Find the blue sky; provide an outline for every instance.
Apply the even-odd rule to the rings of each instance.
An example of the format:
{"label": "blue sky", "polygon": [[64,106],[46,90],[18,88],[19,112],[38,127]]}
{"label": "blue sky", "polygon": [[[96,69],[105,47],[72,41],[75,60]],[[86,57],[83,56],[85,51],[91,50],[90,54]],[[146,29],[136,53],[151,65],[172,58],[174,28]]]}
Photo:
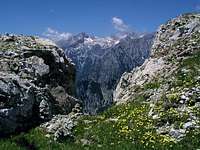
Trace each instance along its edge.
{"label": "blue sky", "polygon": [[161,23],[164,23],[171,18],[176,16],[182,13],[195,11],[200,10],[200,0],[2,0],[0,6],[0,33],[7,33],[42,35],[48,28],[61,32],[77,33],[81,32],[85,32],[96,35],[101,36],[106,36],[114,33],[118,30],[115,23],[114,25],[112,21],[114,17],[121,20],[125,28],[142,32],[151,32],[156,30]]}

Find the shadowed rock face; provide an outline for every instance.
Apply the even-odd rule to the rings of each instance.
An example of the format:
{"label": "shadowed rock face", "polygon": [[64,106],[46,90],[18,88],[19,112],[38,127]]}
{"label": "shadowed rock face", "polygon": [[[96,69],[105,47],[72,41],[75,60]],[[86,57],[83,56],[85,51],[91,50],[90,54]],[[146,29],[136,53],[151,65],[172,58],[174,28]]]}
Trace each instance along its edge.
{"label": "shadowed rock face", "polygon": [[154,34],[147,34],[143,36],[138,36],[133,33],[120,39],[108,38],[103,38],[91,37],[85,34],[78,35],[73,38],[72,42],[67,42],[65,51],[67,56],[69,56],[76,65],[77,74],[76,75],[76,87],[77,97],[83,101],[84,107],[84,111],[87,113],[95,114],[100,111],[111,105],[113,101],[113,91],[115,88],[118,81],[123,73],[143,64],[144,60],[149,56],[153,38],[154,38]]}
{"label": "shadowed rock face", "polygon": [[37,124],[51,119],[53,115],[60,113],[61,114],[68,114],[78,102],[75,98],[68,95],[74,95],[75,72],[74,65],[65,56],[63,51],[55,46],[54,44],[46,40],[40,39],[35,37],[23,36],[2,35],[0,38],[0,131],[1,135],[0,136],[27,129],[27,128]]}

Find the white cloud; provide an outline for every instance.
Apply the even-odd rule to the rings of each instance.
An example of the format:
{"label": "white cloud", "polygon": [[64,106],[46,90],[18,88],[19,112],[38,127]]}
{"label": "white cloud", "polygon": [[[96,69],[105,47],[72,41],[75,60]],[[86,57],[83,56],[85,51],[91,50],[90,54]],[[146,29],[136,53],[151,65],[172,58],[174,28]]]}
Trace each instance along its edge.
{"label": "white cloud", "polygon": [[69,40],[72,36],[72,34],[71,33],[63,32],[61,33],[56,30],[55,30],[51,28],[47,28],[47,29],[43,34],[44,36],[56,42],[65,40]]}
{"label": "white cloud", "polygon": [[130,31],[129,26],[128,28],[128,24],[127,26],[122,19],[118,17],[113,17],[112,19],[112,23],[114,27],[117,31],[124,32]]}

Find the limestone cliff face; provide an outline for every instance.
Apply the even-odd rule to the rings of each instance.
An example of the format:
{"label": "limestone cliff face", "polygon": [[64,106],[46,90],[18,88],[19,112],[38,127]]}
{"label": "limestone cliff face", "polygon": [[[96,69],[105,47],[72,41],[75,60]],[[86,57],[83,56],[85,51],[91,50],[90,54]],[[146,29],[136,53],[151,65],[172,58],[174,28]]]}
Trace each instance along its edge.
{"label": "limestone cliff face", "polygon": [[0,130],[1,136],[5,134],[9,134],[14,132],[23,130],[29,127],[48,120],[52,118],[57,113],[66,114],[72,111],[73,107],[77,104],[78,100],[69,95],[73,95],[75,91],[75,67],[65,56],[64,52],[49,41],[31,36],[0,35],[0,40]]}
{"label": "limestone cliff face", "polygon": [[136,97],[140,96],[144,98],[145,102],[150,104],[150,108],[149,117],[152,117],[157,123],[157,132],[161,134],[167,134],[173,138],[180,139],[192,128],[197,128],[199,119],[196,111],[199,110],[200,86],[199,82],[200,76],[199,68],[200,69],[200,14],[185,14],[169,21],[165,24],[160,26],[157,32],[152,49],[151,57],[141,66],[128,73],[124,73],[120,80],[114,93],[114,101],[119,104],[130,101]]}

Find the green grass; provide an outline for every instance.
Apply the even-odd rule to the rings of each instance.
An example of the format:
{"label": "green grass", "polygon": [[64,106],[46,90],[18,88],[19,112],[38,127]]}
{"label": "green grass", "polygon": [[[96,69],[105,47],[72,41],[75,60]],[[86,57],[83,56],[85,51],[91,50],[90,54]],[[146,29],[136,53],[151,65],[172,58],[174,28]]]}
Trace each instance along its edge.
{"label": "green grass", "polygon": [[174,86],[189,87],[193,86],[198,83],[196,79],[196,77],[200,76],[200,52],[197,53],[193,55],[193,56],[186,59],[182,61],[179,67],[180,69],[178,71],[176,77],[177,75],[177,81],[176,81]]}
{"label": "green grass", "polygon": [[62,143],[60,143],[53,141],[53,139],[45,137],[45,135],[43,131],[41,129],[37,128],[35,129],[33,129],[27,133],[22,133],[19,135],[15,136],[5,139],[0,140],[0,149],[3,150],[30,150],[52,150],[56,149],[61,150],[67,149],[68,150],[72,150],[81,149],[81,147],[79,145],[75,144],[70,144],[69,140]]}
{"label": "green grass", "polygon": [[[132,150],[155,149],[173,149],[179,150],[195,149],[200,148],[200,141],[199,143],[200,136],[200,132],[191,133],[184,140],[179,143],[174,142],[174,140],[166,135],[158,135],[154,129],[155,123],[151,118],[148,118],[149,106],[139,101],[140,97],[136,102],[132,102],[126,105],[114,106],[109,109],[103,113],[96,116],[82,116],[79,120],[78,125],[74,129],[74,139],[66,139],[59,143],[54,141],[50,138],[46,138],[44,132],[37,128],[32,130],[27,133],[21,133],[20,135],[14,136],[8,139],[4,139],[0,140],[0,150],[23,150],[28,149],[51,150],[92,150],[100,149],[109,150],[122,150]],[[86,141],[84,146],[82,140]]]}
{"label": "green grass", "polygon": [[[165,124],[166,122],[175,123],[177,126],[177,128],[180,128],[182,123],[186,122],[189,117],[189,116],[188,112],[184,112],[180,114],[177,110],[177,108],[179,104],[180,98],[184,88],[189,88],[189,89],[193,87],[200,86],[199,81],[197,81],[197,77],[200,76],[200,52],[198,52],[188,57],[180,62],[177,73],[174,73],[169,79],[165,79],[164,85],[165,84],[169,84],[170,86],[169,90],[166,92],[169,94],[163,93],[163,94],[162,98],[156,104],[155,111],[159,114],[160,120],[161,123]],[[190,97],[190,99],[187,105],[189,106],[193,106],[196,95],[193,95],[193,97]],[[195,115],[200,117],[198,114],[199,108],[198,111],[192,110]]]}
{"label": "green grass", "polygon": [[158,89],[160,87],[160,83],[157,81],[153,81],[155,82],[151,82],[144,85],[144,88],[145,90],[150,89]]}

